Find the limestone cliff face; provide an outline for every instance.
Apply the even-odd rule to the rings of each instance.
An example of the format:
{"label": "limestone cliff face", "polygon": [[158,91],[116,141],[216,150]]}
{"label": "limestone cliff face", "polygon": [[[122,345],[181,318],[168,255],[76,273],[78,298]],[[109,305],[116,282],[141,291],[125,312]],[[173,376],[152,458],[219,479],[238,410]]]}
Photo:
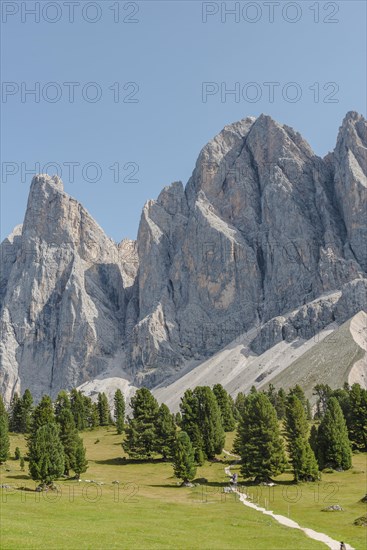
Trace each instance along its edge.
{"label": "limestone cliff face", "polygon": [[37,397],[46,391],[53,395],[62,387],[71,387],[102,372],[120,355],[125,337],[125,329],[130,319],[135,323],[137,315],[127,307],[136,273],[137,264],[131,254],[135,252],[135,244],[129,252],[128,266],[125,261],[126,242],[119,246],[105,236],[102,230],[77,201],[65,194],[60,179],[42,175],[33,178],[23,227],[2,243],[2,263],[5,267],[1,284],[1,381],[2,391],[8,401],[13,391],[30,387]]}
{"label": "limestone cliff face", "polygon": [[[259,333],[252,346],[257,352],[264,351],[281,339],[290,339],[296,334],[308,336],[332,321],[342,322],[366,306],[366,194],[367,150],[366,121],[357,113],[348,113],[340,129],[335,150],[324,159],[318,158],[298,133],[266,116],[245,119],[227,127],[202,149],[186,189],[179,181],[165,188],[156,200],[148,201],[143,209],[137,241],[123,241],[118,245],[108,238],[81,205],[64,193],[59,179],[41,175],[33,180],[25,220],[2,244],[2,272],[0,280],[1,316],[1,390],[8,401],[13,391],[30,387],[37,395],[82,383],[111,368],[120,368],[138,383],[153,385],[182,367],[186,360],[208,357],[246,330],[258,325]],[[282,314],[294,311],[283,323]]]}

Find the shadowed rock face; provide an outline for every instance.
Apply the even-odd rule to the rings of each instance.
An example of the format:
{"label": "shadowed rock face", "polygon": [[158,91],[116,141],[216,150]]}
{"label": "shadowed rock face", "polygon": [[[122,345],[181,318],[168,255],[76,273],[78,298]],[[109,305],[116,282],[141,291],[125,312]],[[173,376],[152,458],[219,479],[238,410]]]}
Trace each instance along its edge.
{"label": "shadowed rock face", "polygon": [[[366,306],[366,189],[367,157],[366,121],[357,113],[348,113],[340,129],[335,150],[323,159],[317,157],[298,133],[266,116],[245,119],[227,127],[202,149],[186,189],[179,181],[164,189],[156,200],[148,201],[143,209],[137,241],[123,241],[118,245],[108,238],[81,205],[65,193],[60,179],[42,175],[33,179],[24,224],[2,243],[2,274],[0,280],[1,314],[1,388],[8,401],[13,392],[28,387],[38,396],[43,392],[54,394],[62,387],[77,385],[112,368],[119,368],[139,383],[154,385],[182,367],[184,360],[208,357],[244,331],[256,326],[262,327],[253,343],[254,352],[262,352],[281,339],[311,335],[332,321],[343,322]],[[284,323],[282,314],[296,310]]]}

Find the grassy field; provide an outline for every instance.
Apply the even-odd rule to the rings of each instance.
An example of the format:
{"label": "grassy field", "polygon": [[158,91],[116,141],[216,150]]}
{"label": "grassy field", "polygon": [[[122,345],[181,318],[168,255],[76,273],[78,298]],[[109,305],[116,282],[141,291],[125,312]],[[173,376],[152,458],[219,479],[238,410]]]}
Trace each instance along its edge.
{"label": "grassy field", "polygon": [[[59,493],[34,493],[35,483],[20,469],[19,462],[11,459],[1,467],[1,483],[10,485],[11,489],[2,489],[0,545],[2,549],[41,548],[59,549],[66,548],[97,549],[101,548],[204,549],[247,549],[256,550],[297,549],[301,550],[327,548],[323,544],[313,541],[300,532],[279,525],[272,519],[246,507],[233,495],[223,494],[223,488],[229,481],[223,470],[229,460],[223,455],[218,462],[207,463],[198,469],[197,476],[208,478],[208,485],[192,488],[180,488],[173,476],[171,465],[160,461],[138,464],[125,461],[121,445],[121,436],[116,435],[114,428],[82,433],[89,460],[89,470],[81,477],[98,483],[91,483],[66,480],[58,482]],[[298,502],[288,503],[289,499],[294,499],[297,488],[290,484],[291,475],[282,475],[272,495],[267,488],[245,487],[263,506],[265,497],[270,508],[287,516],[289,507],[290,516],[302,525],[324,532],[337,539],[345,540],[358,549],[364,548],[366,529],[352,526],[353,520],[364,513],[364,506],[358,502],[365,490],[366,455],[357,455],[354,460],[355,471],[325,475],[317,493],[311,484],[301,485],[302,495]],[[319,512],[328,502],[341,504],[347,511],[338,513]],[[25,442],[22,436],[11,435],[11,453],[17,445],[25,452]],[[226,448],[230,449],[233,435],[229,433]],[[331,489],[324,483],[336,483]]]}

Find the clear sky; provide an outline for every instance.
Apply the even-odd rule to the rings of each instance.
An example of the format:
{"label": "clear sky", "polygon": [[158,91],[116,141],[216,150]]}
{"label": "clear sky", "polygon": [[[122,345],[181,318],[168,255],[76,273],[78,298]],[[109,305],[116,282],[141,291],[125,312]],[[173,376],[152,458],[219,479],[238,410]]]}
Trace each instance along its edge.
{"label": "clear sky", "polygon": [[[168,1],[48,1],[2,2],[2,122],[1,235],[3,239],[23,219],[32,173],[53,162],[61,168],[66,191],[81,201],[110,237],[118,241],[125,237],[135,238],[142,208],[146,200],[156,197],[164,186],[178,180],[187,183],[201,147],[227,124],[250,115],[257,116],[263,112],[299,131],[321,157],[334,147],[338,129],[347,110],[357,110],[365,115],[366,101],[366,5],[365,1],[231,2]],[[60,169],[49,167],[51,175]],[[33,88],[37,94],[26,93]]]}

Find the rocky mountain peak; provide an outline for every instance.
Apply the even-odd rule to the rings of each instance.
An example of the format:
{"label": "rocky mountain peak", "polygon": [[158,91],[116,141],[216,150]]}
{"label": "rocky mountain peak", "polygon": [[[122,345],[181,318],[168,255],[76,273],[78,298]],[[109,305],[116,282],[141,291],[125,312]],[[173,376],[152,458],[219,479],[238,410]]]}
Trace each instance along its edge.
{"label": "rocky mountain peak", "polygon": [[342,323],[366,306],[366,122],[361,115],[351,112],[344,118],[335,150],[324,159],[317,156],[298,132],[273,120],[270,116],[249,117],[227,126],[202,149],[188,184],[175,182],[163,189],[156,200],[149,200],[143,208],[136,242],[124,238],[118,245],[109,239],[83,206],[64,192],[61,179],[39,174],[32,181],[24,224],[2,243],[0,288],[1,358],[1,389],[8,401],[14,392],[29,386],[38,398],[44,391],[55,395],[60,388],[68,388],[111,373],[151,387],[196,361],[210,357],[245,331],[258,330],[251,347],[255,353],[262,352],[276,343],[298,337],[307,338],[330,323]]}

